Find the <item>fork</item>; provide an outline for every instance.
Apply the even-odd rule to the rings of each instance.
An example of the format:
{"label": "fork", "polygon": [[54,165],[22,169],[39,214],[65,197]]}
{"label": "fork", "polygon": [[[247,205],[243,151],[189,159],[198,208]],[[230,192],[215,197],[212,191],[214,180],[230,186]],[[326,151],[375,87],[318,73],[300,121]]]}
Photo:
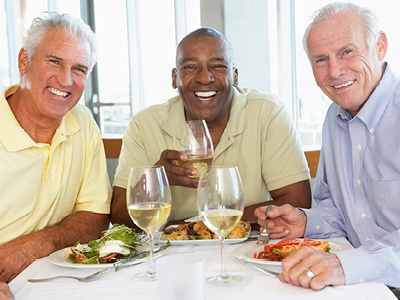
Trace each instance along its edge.
{"label": "fork", "polygon": [[107,269],[103,269],[103,270],[97,272],[93,274],[89,275],[85,277],[66,276],[58,276],[46,278],[38,279],[28,279],[28,282],[38,282],[50,280],[58,278],[70,278],[78,280],[83,282],[88,281],[90,281],[96,278],[101,275],[107,271]]}
{"label": "fork", "polygon": [[[269,234],[267,231],[268,218],[267,216],[266,220],[263,231],[262,231],[258,237],[257,242],[257,244],[262,245],[266,245],[270,239]],[[267,215],[272,208],[272,205],[269,205],[266,210],[266,213]]]}

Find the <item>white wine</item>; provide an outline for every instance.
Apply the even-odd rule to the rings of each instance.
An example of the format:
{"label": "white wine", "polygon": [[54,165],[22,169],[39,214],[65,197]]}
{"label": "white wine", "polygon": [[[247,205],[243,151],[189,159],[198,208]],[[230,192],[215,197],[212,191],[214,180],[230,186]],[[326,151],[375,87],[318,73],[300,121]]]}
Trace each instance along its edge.
{"label": "white wine", "polygon": [[240,220],[242,216],[243,212],[241,210],[227,209],[214,209],[216,210],[201,211],[200,216],[208,228],[220,237],[224,237],[231,232],[231,231],[237,224]]}
{"label": "white wine", "polygon": [[131,218],[135,224],[147,233],[153,235],[167,220],[170,214],[171,208],[171,204],[169,203],[147,202],[149,203],[141,203],[133,204],[128,206],[128,210]]}
{"label": "white wine", "polygon": [[199,175],[197,176],[188,176],[193,178],[198,177],[200,176],[200,172],[202,167],[204,167],[211,166],[213,162],[213,156],[201,157],[200,158],[194,155],[187,154],[187,160],[185,161],[179,161],[175,160],[175,164],[181,166],[189,168],[195,168],[197,171]]}

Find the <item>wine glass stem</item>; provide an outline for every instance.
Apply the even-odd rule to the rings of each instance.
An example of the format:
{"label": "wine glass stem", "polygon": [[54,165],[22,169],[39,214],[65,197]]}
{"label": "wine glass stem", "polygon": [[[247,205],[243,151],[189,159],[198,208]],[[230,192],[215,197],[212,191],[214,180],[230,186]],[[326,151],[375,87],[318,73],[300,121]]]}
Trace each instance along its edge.
{"label": "wine glass stem", "polygon": [[225,237],[222,237],[220,238],[221,242],[221,267],[220,278],[224,279],[228,279],[229,277],[228,273],[226,272],[224,260],[224,245]]}
{"label": "wine glass stem", "polygon": [[151,277],[156,277],[156,268],[154,262],[153,245],[153,235],[151,234],[147,234],[149,235],[150,251],[150,266],[148,270],[147,271],[148,276]]}

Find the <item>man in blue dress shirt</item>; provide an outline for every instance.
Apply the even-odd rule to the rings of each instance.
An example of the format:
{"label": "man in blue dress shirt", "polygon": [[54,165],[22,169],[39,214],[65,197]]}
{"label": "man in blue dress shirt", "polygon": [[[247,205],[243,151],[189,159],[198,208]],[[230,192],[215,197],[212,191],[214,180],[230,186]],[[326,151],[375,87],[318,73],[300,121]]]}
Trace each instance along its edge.
{"label": "man in blue dress shirt", "polygon": [[[400,96],[400,80],[389,64],[384,61],[388,44],[385,33],[381,31],[375,15],[368,9],[346,3],[334,3],[321,8],[305,32],[303,44],[310,60],[316,82],[321,89],[333,102],[328,110],[323,129],[323,142],[314,195],[317,206],[309,210],[298,210],[289,205],[273,208],[269,214],[268,230],[273,238],[307,237],[318,238],[346,237],[356,249],[331,253],[304,248],[284,259],[279,280],[295,285],[318,290],[328,285],[352,284],[365,281],[378,281],[400,289]],[[262,226],[265,222],[265,206],[254,211]]]}

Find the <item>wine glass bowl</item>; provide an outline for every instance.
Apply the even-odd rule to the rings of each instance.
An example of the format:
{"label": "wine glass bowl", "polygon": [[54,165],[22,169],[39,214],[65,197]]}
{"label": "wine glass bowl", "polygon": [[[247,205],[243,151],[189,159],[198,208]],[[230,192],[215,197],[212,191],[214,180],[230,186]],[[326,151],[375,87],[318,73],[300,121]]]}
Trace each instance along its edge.
{"label": "wine glass bowl", "polygon": [[153,251],[153,239],[154,235],[166,222],[170,214],[171,208],[171,195],[168,180],[163,166],[139,166],[130,168],[130,172],[128,181],[126,201],[129,214],[133,222],[140,228],[148,234],[150,241],[150,266],[146,273],[140,275],[139,277],[149,281],[156,280],[157,274],[154,262]]}
{"label": "wine glass bowl", "polygon": [[199,183],[197,191],[198,207],[200,217],[209,229],[213,231],[219,238],[221,242],[221,271],[219,275],[211,278],[207,278],[207,282],[216,285],[236,285],[243,281],[243,278],[239,276],[231,276],[226,272],[224,264],[224,241],[226,236],[238,223],[243,215],[244,205],[244,198],[241,180],[237,167],[223,166],[210,166],[201,168]]}
{"label": "wine glass bowl", "polygon": [[[195,168],[199,175],[202,167],[211,166],[213,161],[213,156],[214,152],[212,140],[206,123],[204,120],[195,120],[182,123],[177,123],[175,127],[174,146],[174,150],[180,151],[186,154],[188,160],[184,161],[180,161],[176,160],[175,163],[180,166],[191,168]],[[200,177],[198,176],[189,176],[192,177]]]}

